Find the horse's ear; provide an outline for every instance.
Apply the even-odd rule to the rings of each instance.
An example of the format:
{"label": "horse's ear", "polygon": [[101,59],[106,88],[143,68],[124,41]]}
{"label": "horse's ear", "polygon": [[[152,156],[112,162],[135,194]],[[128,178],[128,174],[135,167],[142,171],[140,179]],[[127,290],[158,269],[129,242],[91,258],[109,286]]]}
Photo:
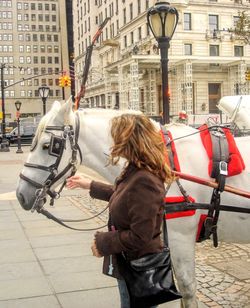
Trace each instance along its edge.
{"label": "horse's ear", "polygon": [[65,125],[70,125],[72,120],[71,120],[73,115],[72,104],[73,103],[71,97],[70,98],[70,99],[65,102],[61,107],[56,117],[57,120],[61,123]]}

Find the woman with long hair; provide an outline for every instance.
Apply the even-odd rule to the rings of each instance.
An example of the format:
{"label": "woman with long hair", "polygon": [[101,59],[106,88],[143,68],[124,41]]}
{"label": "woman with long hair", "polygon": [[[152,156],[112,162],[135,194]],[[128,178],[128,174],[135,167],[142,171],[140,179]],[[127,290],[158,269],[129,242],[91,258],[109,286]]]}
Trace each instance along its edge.
{"label": "woman with long hair", "polygon": [[112,119],[111,126],[111,136],[113,140],[113,144],[111,148],[109,164],[116,165],[122,157],[127,162],[122,172],[113,185],[106,184],[90,180],[76,175],[71,177],[67,181],[67,188],[79,188],[89,189],[91,197],[108,201],[109,203],[109,220],[108,224],[109,230],[106,232],[96,232],[92,248],[93,255],[97,257],[104,257],[103,273],[110,276],[118,279],[118,284],[121,300],[121,308],[130,308],[129,296],[127,288],[122,276],[120,275],[116,260],[116,255],[120,253],[126,254],[126,257],[131,260],[140,258],[144,255],[151,253],[161,252],[163,248],[163,244],[160,237],[162,220],[165,190],[164,183],[170,183],[173,179],[170,168],[166,162],[166,147],[161,135],[149,118],[143,115],[133,114],[123,114]]}

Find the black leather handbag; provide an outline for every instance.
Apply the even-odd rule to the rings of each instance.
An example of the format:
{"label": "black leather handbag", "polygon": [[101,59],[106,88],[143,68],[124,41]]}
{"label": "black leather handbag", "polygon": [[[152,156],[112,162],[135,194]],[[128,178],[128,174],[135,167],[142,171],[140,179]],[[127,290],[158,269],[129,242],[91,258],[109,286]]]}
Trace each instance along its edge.
{"label": "black leather handbag", "polygon": [[163,227],[164,243],[165,247],[163,251],[159,253],[148,254],[138,259],[133,260],[129,260],[126,258],[126,254],[122,253],[117,256],[117,262],[119,271],[125,281],[130,297],[130,308],[142,308],[149,307],[182,298],[180,294],[177,290],[174,282],[170,256],[170,251],[168,247],[166,222],[164,214],[163,219]]}

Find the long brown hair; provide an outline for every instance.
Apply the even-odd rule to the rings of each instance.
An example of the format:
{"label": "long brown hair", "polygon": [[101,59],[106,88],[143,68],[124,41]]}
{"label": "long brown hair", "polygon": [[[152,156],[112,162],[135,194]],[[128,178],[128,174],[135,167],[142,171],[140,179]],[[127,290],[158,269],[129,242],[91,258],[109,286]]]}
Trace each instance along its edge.
{"label": "long brown hair", "polygon": [[110,158],[110,162],[112,165],[116,165],[121,157],[127,159],[129,163],[133,163],[140,169],[145,169],[156,175],[166,182],[171,182],[173,179],[170,168],[166,162],[167,150],[161,135],[149,118],[144,115],[132,114],[124,114],[120,116],[114,117],[111,122],[111,134],[114,144],[111,148]]}

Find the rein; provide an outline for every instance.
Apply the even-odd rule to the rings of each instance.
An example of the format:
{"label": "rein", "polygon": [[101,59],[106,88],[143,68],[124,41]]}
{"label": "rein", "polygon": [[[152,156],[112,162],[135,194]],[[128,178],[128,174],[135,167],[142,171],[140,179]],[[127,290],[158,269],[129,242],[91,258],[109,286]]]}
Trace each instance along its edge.
{"label": "rein", "polygon": [[[49,172],[49,175],[43,183],[39,183],[21,173],[19,174],[20,178],[27,182],[37,189],[36,192],[36,198],[31,210],[31,212],[37,211],[45,216],[49,219],[51,219],[61,225],[70,229],[80,231],[88,231],[97,230],[106,227],[107,225],[95,228],[83,229],[74,228],[64,223],[65,222],[78,222],[92,219],[103,213],[107,208],[107,207],[99,213],[87,219],[75,220],[66,220],[58,218],[45,209],[43,207],[46,202],[46,195],[48,194],[51,198],[50,205],[54,205],[54,200],[60,198],[60,194],[66,183],[65,179],[58,192],[52,191],[51,187],[66,174],[71,170],[70,176],[72,176],[76,173],[77,159],[77,153],[79,153],[81,163],[82,161],[82,154],[78,143],[80,127],[79,113],[76,113],[75,132],[72,125],[56,126],[46,126],[44,131],[52,134],[51,139],[48,147],[49,155],[56,157],[56,161],[49,166],[45,166],[32,163],[24,163],[25,167],[37,169]],[[69,140],[72,153],[71,158],[66,167],[58,174],[58,168],[62,159],[63,153],[66,148],[67,140]],[[53,134],[53,131],[62,131],[62,135],[60,136]],[[36,144],[32,147],[31,151],[35,149]]]}

